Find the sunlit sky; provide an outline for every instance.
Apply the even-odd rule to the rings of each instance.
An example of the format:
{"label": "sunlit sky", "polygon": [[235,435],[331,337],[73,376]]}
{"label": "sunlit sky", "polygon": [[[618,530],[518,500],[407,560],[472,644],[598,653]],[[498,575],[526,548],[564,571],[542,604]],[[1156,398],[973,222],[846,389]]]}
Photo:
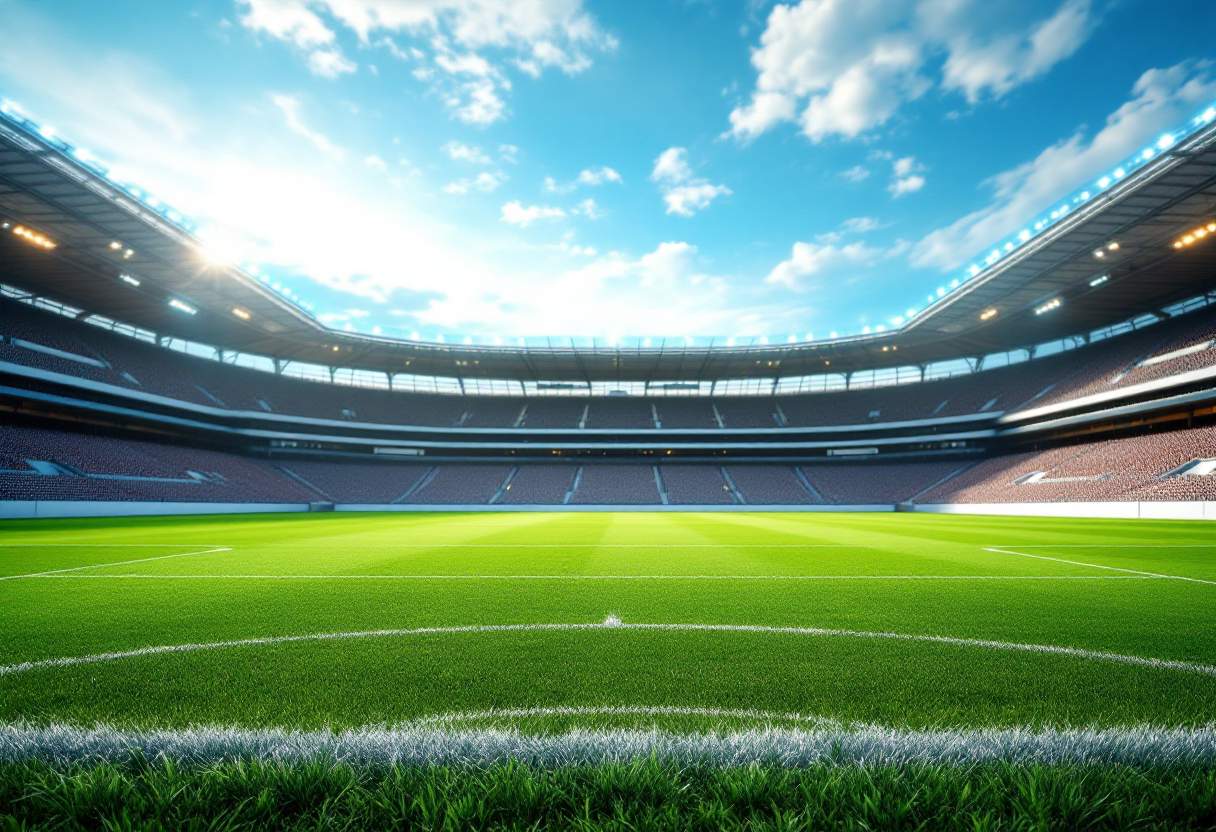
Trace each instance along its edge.
{"label": "sunlit sky", "polygon": [[998,243],[1216,101],[1216,3],[1207,0],[809,0],[788,4],[735,0],[0,0],[0,95],[192,218],[213,255],[266,272],[305,300],[333,328],[403,337],[513,339],[519,336],[806,338],[892,325]]}

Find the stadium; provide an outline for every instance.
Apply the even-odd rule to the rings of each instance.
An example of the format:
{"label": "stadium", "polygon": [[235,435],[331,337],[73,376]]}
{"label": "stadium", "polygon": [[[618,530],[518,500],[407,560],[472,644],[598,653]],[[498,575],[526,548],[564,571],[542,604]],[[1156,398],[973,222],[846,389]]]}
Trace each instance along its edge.
{"label": "stadium", "polygon": [[0,777],[13,828],[127,823],[162,828],[213,815],[236,828],[301,825],[632,828],[1081,827],[1207,828],[1216,816],[1216,245],[1216,110],[1205,103],[1167,135],[1037,211],[1035,222],[891,325],[807,339],[610,338],[421,339],[333,328],[286,287],[252,267],[212,257],[193,223],[15,106],[0,111]]}

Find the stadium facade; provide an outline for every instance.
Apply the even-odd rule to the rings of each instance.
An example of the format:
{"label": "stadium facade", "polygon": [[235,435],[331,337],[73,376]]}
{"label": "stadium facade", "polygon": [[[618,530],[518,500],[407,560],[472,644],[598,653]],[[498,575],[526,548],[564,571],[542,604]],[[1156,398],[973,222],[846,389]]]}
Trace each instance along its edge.
{"label": "stadium facade", "polygon": [[286,290],[235,267],[207,264],[186,220],[17,115],[0,118],[0,407],[6,414],[0,451],[0,495],[9,514],[122,510],[121,505],[287,507],[539,506],[912,507],[940,511],[963,505],[1074,506],[1118,503],[1120,511],[1216,516],[1216,193],[1216,114],[1208,110],[1187,128],[1058,206],[1030,232],[1006,242],[891,330],[794,344],[504,347],[402,341],[326,329]]}

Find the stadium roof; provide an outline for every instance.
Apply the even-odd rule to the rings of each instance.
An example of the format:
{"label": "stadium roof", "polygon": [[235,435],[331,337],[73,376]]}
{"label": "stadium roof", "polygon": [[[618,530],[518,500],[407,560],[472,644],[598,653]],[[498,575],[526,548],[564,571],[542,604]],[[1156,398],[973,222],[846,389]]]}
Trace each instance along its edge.
{"label": "stadium roof", "polygon": [[554,339],[550,346],[526,348],[419,343],[330,330],[274,287],[234,267],[211,263],[181,217],[108,178],[55,137],[42,136],[13,120],[0,121],[0,274],[5,281],[96,314],[172,336],[281,359],[423,375],[553,381],[691,381],[783,377],[924,364],[1021,348],[1100,328],[1209,290],[1216,282],[1216,235],[1182,244],[1187,234],[1216,221],[1216,124],[1208,119],[1197,131],[1128,173],[1007,253],[894,331],[807,343],[730,347],[668,342],[628,349],[601,342],[588,345]]}

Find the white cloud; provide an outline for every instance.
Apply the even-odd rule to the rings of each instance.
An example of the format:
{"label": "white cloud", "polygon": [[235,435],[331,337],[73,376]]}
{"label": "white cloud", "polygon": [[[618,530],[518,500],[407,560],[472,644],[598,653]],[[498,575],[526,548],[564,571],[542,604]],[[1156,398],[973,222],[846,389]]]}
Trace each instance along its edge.
{"label": "white cloud", "polygon": [[500,173],[481,172],[477,177],[458,179],[448,184],[443,189],[446,193],[462,195],[474,190],[488,193],[494,191],[508,178]]}
{"label": "white cloud", "polygon": [[622,178],[618,172],[611,168],[604,166],[597,169],[585,169],[580,172],[577,180],[579,184],[597,186],[606,182],[619,183],[623,182]]}
{"label": "white cloud", "polygon": [[273,37],[291,42],[302,50],[331,44],[336,36],[307,5],[296,0],[238,0],[237,6],[241,9],[240,23],[253,31],[263,32]]}
{"label": "white cloud", "polygon": [[356,71],[357,65],[351,61],[334,45],[335,34],[307,5],[291,0],[238,0],[238,7],[241,11],[240,20],[245,27],[291,43],[307,54],[307,65],[312,73],[322,77],[333,78]]}
{"label": "white cloud", "polygon": [[914,157],[903,157],[893,161],[893,177],[887,188],[894,198],[919,191],[925,186],[926,180],[921,174],[925,170],[924,166],[916,161]]}
{"label": "white cloud", "polygon": [[513,164],[517,163],[520,148],[514,145],[508,144],[503,144],[499,146],[499,154],[503,162]]}
{"label": "white cloud", "polygon": [[502,205],[501,221],[521,227],[525,227],[539,220],[555,220],[563,218],[567,215],[565,211],[558,207],[536,205],[524,207],[519,200],[515,200]]}
{"label": "white cloud", "polygon": [[730,113],[730,134],[745,139],[758,136],[779,123],[798,120],[803,132],[816,143],[832,135],[855,137],[890,120],[904,103],[919,98],[935,86],[962,93],[973,103],[987,94],[997,98],[1044,73],[1076,52],[1094,28],[1090,0],[1065,0],[1047,18],[1032,17],[1043,4],[1014,0],[802,0],[798,4],[774,6],[751,60],[759,75],[749,102]]}
{"label": "white cloud", "polygon": [[790,258],[777,265],[765,279],[765,283],[782,285],[791,288],[798,288],[803,278],[827,271],[850,266],[854,267],[871,264],[885,254],[882,250],[870,247],[859,241],[843,246],[832,244],[797,242],[793,245]]}
{"label": "white cloud", "polygon": [[[535,78],[551,67],[571,75],[591,67],[593,53],[614,50],[617,44],[584,9],[582,0],[328,0],[237,0],[241,23],[249,30],[288,42],[309,55],[309,65],[320,74],[338,75],[354,67],[334,46],[337,28],[346,28],[364,46],[381,46],[398,59],[433,63],[415,68],[414,77],[437,84],[455,118],[482,127],[504,118],[506,107],[503,96],[511,87],[503,68],[511,64]],[[390,36],[415,37],[420,45],[429,47],[430,54],[413,45],[404,50]]]}
{"label": "white cloud", "polygon": [[733,193],[726,186],[712,184],[708,180],[695,178],[687,161],[686,148],[672,147],[662,153],[656,160],[651,178],[659,184],[668,213],[688,217],[693,216],[697,211],[708,207],[716,197]]}
{"label": "white cloud", "polygon": [[870,217],[857,217],[845,220],[841,226],[844,231],[850,233],[864,233],[881,228],[881,224],[876,218]]}
{"label": "white cloud", "polygon": [[972,104],[982,99],[985,91],[998,98],[1016,87],[1046,73],[1057,63],[1071,56],[1087,39],[1095,24],[1091,12],[1092,0],[1065,0],[1051,17],[1031,24],[1026,30],[983,35],[972,32],[964,25],[951,26],[949,10],[941,8],[955,5],[955,0],[937,0],[925,7],[929,24],[943,29],[949,52],[943,71],[942,88],[961,91]]}
{"label": "white cloud", "polygon": [[581,201],[572,211],[573,214],[581,215],[591,220],[596,220],[604,217],[604,212],[593,199],[588,198]]}
{"label": "white cloud", "polygon": [[590,168],[582,170],[575,180],[564,183],[560,183],[550,176],[546,176],[543,182],[543,187],[546,192],[564,194],[574,192],[580,185],[597,186],[608,182],[617,183],[623,183],[623,179],[618,172],[611,168],[603,166],[599,168]]}
{"label": "white cloud", "polygon": [[335,158],[343,158],[343,151],[324,135],[308,127],[303,121],[301,115],[301,103],[298,98],[283,94],[272,94],[272,100],[283,114],[287,126],[290,131],[304,138],[318,150]]}
{"label": "white cloud", "polygon": [[992,204],[924,237],[912,250],[912,263],[919,267],[956,268],[969,258],[1017,232],[1082,183],[1095,180],[1143,148],[1152,145],[1162,132],[1178,125],[1197,108],[1216,97],[1216,81],[1210,77],[1206,64],[1183,63],[1166,69],[1150,69],[1135,82],[1130,99],[1108,116],[1102,129],[1088,139],[1083,130],[1046,148],[1034,159],[989,179],[995,195]]}
{"label": "white cloud", "polygon": [[378,171],[383,172],[387,170],[387,164],[380,156],[373,154],[366,157],[365,156],[364,163],[368,168]]}
{"label": "white cloud", "polygon": [[662,195],[667,206],[667,213],[688,217],[693,216],[697,211],[708,207],[717,196],[732,194],[730,189],[722,185],[714,185],[701,180],[694,180],[688,183],[668,188]]}
{"label": "white cloud", "polygon": [[862,165],[856,165],[854,167],[841,172],[840,177],[851,183],[859,183],[869,177],[871,171]]}
{"label": "white cloud", "polygon": [[692,173],[687,161],[687,152],[685,148],[679,147],[673,147],[664,151],[656,160],[652,176],[655,181],[682,182],[691,178]]}
{"label": "white cloud", "polygon": [[452,140],[445,144],[441,149],[454,161],[465,162],[474,164],[487,165],[491,163],[491,159],[479,147]]}
{"label": "white cloud", "polygon": [[492,80],[479,80],[460,85],[450,92],[444,102],[459,120],[467,124],[482,127],[488,126],[504,118],[506,105]]}
{"label": "white cloud", "polygon": [[357,64],[345,57],[338,49],[325,49],[323,50],[316,50],[310,53],[307,62],[309,68],[312,73],[319,76],[333,79],[345,74],[350,74],[357,71]]}

